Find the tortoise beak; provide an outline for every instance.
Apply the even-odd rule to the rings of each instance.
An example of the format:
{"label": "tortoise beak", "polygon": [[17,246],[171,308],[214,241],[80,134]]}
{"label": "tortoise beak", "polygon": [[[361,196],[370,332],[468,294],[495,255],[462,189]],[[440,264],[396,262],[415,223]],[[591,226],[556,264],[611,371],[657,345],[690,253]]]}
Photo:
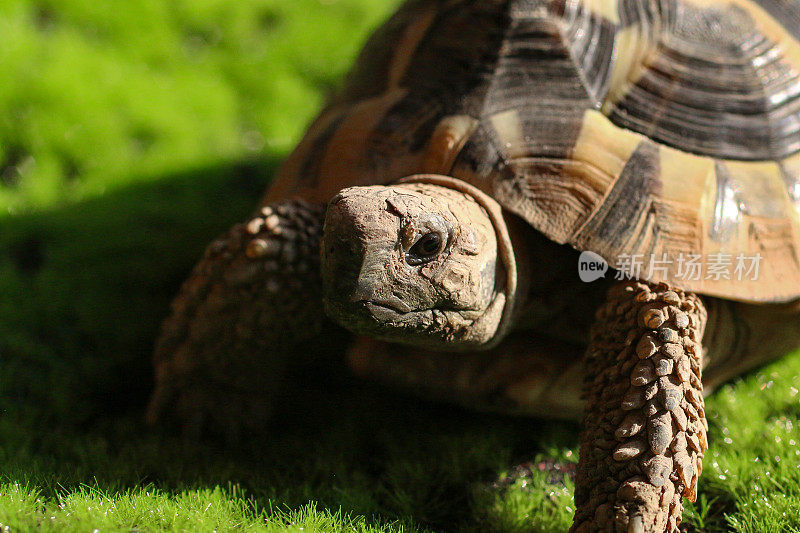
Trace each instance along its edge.
{"label": "tortoise beak", "polygon": [[[354,193],[348,194],[352,189],[339,194],[330,202],[326,214],[322,244],[322,273],[324,298],[328,314],[349,329],[359,330],[359,325],[384,318],[384,310],[408,311],[400,301],[382,301],[379,288],[388,285],[387,269],[390,262],[390,254],[395,250],[396,238],[389,227],[397,224],[387,224],[388,217],[385,211],[385,201],[374,196]],[[374,315],[373,310],[377,311],[381,318]]]}

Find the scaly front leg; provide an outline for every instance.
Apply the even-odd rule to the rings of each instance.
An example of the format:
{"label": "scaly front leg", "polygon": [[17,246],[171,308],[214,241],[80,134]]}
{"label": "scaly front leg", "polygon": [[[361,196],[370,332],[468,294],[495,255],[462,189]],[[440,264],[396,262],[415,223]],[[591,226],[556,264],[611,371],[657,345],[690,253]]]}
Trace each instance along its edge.
{"label": "scaly front leg", "polygon": [[577,509],[572,532],[613,532],[650,533],[675,532],[683,511],[682,496],[694,501],[706,440],[707,423],[705,418],[701,379],[702,338],[706,321],[706,311],[700,299],[694,294],[638,282],[615,285],[609,292],[607,301],[598,311],[587,355],[587,376],[584,393],[586,404],[575,497]]}
{"label": "scaly front leg", "polygon": [[332,327],[322,311],[319,251],[323,214],[323,208],[299,200],[267,206],[247,223],[234,226],[228,234],[212,243],[173,303],[172,314],[164,323],[155,354],[156,386],[147,414],[150,423],[169,418],[182,425],[188,437],[197,437],[201,431],[211,430],[235,441],[240,429],[259,431],[269,416],[272,396],[279,385],[287,359],[316,351],[321,343],[323,329]]}

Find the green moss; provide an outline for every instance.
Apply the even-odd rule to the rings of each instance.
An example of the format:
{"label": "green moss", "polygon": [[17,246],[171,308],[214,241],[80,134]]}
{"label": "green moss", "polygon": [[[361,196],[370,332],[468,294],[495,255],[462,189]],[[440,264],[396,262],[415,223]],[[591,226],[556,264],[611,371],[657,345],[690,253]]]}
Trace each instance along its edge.
{"label": "green moss", "polygon": [[395,2],[319,2],[312,0],[189,1],[121,0],[111,3],[86,0],[16,0],[0,5],[0,68],[5,74],[0,90],[0,140],[4,186],[0,188],[0,205],[13,212],[40,209],[100,195],[146,179],[257,154],[283,154],[293,145],[331,87],[336,84],[368,32]]}
{"label": "green moss", "polygon": [[[160,530],[367,531],[563,531],[573,511],[571,478],[546,468],[521,477],[508,474],[516,463],[573,465],[578,451],[575,425],[480,415],[391,394],[344,376],[338,368],[298,369],[264,438],[233,448],[188,444],[145,428],[140,418],[151,384],[150,356],[157,329],[178,286],[208,241],[250,211],[274,170],[341,76],[370,29],[397,4],[397,0],[237,0],[116,0],[10,0],[0,4],[0,236],[0,524],[16,531]],[[697,531],[800,531],[796,509],[800,504],[799,353],[726,387],[709,399],[710,441],[698,503],[689,506],[685,520]]]}

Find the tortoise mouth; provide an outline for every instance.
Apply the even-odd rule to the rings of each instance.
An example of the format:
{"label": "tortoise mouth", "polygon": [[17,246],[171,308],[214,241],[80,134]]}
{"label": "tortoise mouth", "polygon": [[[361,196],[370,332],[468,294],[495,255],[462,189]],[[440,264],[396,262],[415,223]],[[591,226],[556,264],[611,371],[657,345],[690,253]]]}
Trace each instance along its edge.
{"label": "tortoise mouth", "polygon": [[407,314],[414,311],[414,309],[401,299],[395,296],[382,299],[377,299],[363,300],[369,305],[375,306],[391,310],[401,315],[403,314]]}
{"label": "tortoise mouth", "polygon": [[[431,309],[399,309],[396,305],[381,301],[361,300],[347,304],[332,298],[325,298],[326,313],[332,317],[342,326],[355,333],[390,342],[395,342],[436,349],[448,344],[448,335],[452,336],[458,332],[437,332],[436,324],[445,321],[445,317],[454,312]],[[436,321],[437,315],[442,318]]]}
{"label": "tortoise mouth", "polygon": [[381,322],[385,322],[387,318],[392,319],[401,317],[404,313],[387,305],[374,302],[364,302],[364,306],[370,314]]}
{"label": "tortoise mouth", "polygon": [[[422,309],[407,311],[401,311],[391,305],[367,301],[361,302],[363,311],[361,321],[353,316],[352,327],[347,328],[378,339],[393,342],[398,342],[435,350],[457,351],[474,349],[483,346],[483,342],[469,342],[472,332],[477,328],[487,312],[483,310]],[[502,295],[494,297],[489,308],[502,307],[504,299]],[[371,322],[374,326],[370,329],[364,326],[365,322]],[[462,339],[468,342],[459,343]]]}
{"label": "tortoise mouth", "polygon": [[388,326],[393,329],[397,328],[414,327],[416,323],[426,323],[433,314],[433,309],[401,311],[391,305],[375,302],[363,302],[365,311],[375,320],[380,324],[380,330],[376,334],[384,333]]}

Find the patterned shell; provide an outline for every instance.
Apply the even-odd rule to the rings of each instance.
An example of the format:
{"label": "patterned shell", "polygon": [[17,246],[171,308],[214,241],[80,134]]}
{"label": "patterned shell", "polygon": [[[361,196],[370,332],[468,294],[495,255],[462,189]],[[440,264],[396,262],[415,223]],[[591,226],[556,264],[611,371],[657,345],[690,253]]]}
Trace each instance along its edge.
{"label": "patterned shell", "polygon": [[407,3],[370,39],[341,93],[331,101],[281,170],[267,197],[268,201],[298,195],[323,203],[345,186],[389,183],[408,174],[427,173],[447,174],[476,185],[554,241],[600,254],[613,266],[654,281],[666,281],[700,293],[741,300],[772,302],[800,298],[800,0],[413,0]]}

